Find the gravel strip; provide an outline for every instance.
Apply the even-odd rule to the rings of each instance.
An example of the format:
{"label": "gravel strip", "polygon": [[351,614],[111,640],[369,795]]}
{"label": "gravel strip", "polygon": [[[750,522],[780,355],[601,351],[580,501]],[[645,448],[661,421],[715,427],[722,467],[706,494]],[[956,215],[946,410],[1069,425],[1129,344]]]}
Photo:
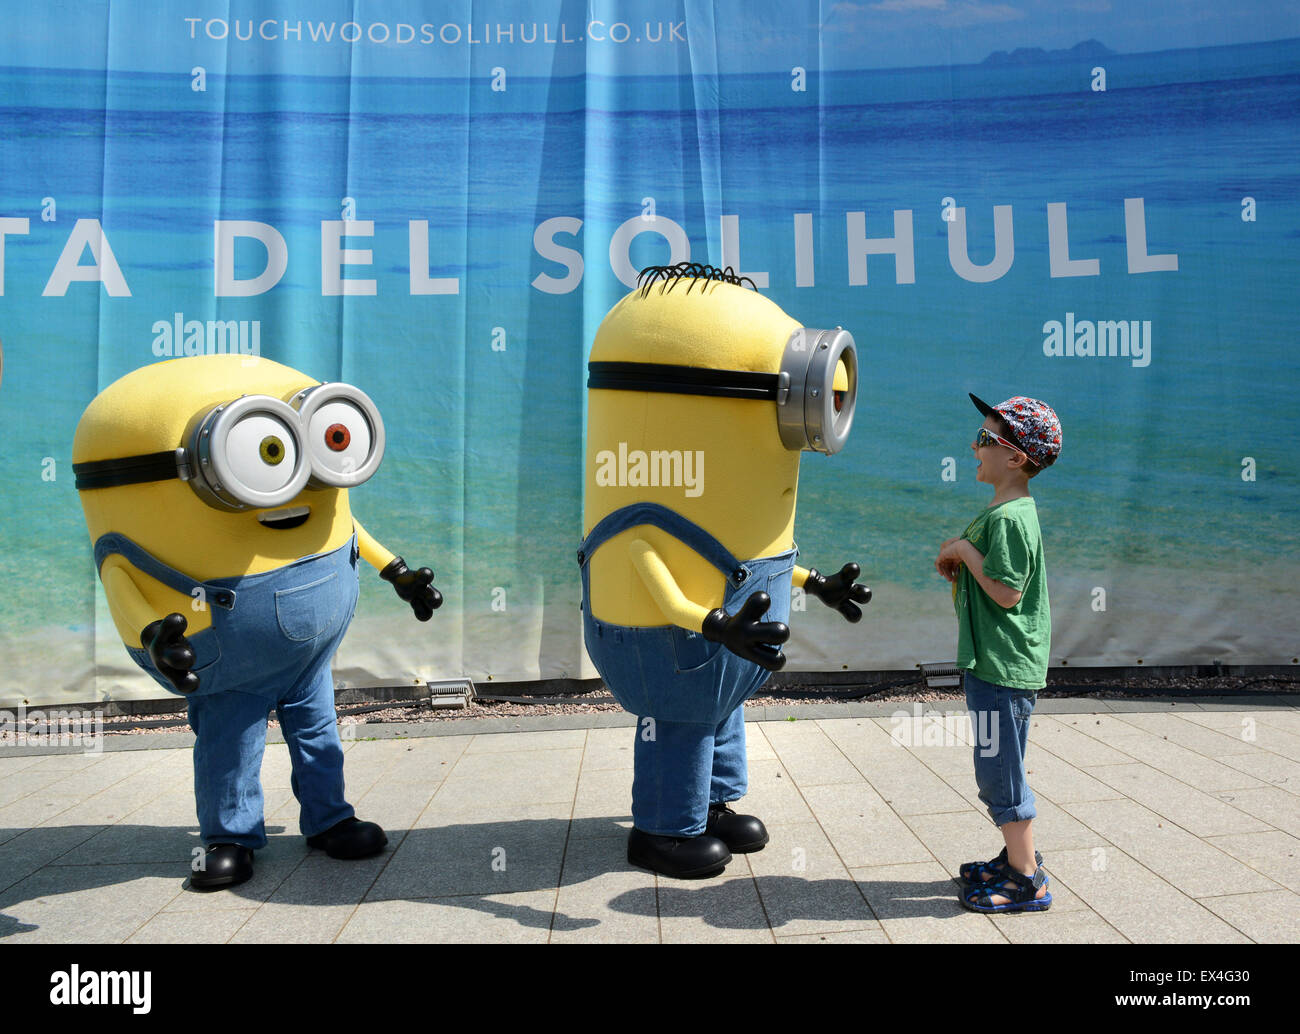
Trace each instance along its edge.
{"label": "gravel strip", "polygon": [[[1072,674],[1052,677],[1040,697],[1065,696],[1075,698],[1138,700],[1166,696],[1203,696],[1230,699],[1235,695],[1285,694],[1300,693],[1300,679],[1276,676],[1152,677],[1117,679]],[[465,709],[431,708],[426,703],[342,705],[337,708],[339,725],[391,723],[451,722],[472,718],[586,714],[622,711],[604,690],[563,697],[563,703],[550,696],[547,703],[525,704],[473,699]],[[746,706],[792,706],[857,701],[930,703],[965,699],[958,689],[929,689],[921,678],[873,692],[867,686],[856,690],[806,687],[751,697]],[[188,730],[184,707],[173,712],[164,714],[115,716],[102,718],[105,733],[140,735]],[[20,728],[0,730],[0,745],[20,734],[33,745],[42,739]]]}

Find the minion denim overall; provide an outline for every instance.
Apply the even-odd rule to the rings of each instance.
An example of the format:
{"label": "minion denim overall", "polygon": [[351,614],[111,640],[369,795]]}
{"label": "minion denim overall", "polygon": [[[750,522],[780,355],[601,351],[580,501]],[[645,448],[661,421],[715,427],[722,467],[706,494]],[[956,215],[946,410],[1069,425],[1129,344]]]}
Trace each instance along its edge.
{"label": "minion denim overall", "polygon": [[695,837],[706,831],[708,804],[735,801],[748,791],[743,703],[765,683],[771,672],[695,632],[675,626],[633,627],[595,620],[590,611],[589,563],[594,552],[611,538],[637,525],[654,525],[683,542],[716,567],[728,583],[722,608],[734,615],[753,592],[766,591],[772,599],[764,620],[786,622],[789,618],[792,572],[797,549],[769,557],[738,561],[718,540],[696,524],[659,504],[637,503],[615,511],[600,520],[584,540],[578,554],[583,584],[584,641],[589,655],[620,706],[639,717],[634,754],[633,824],[644,832],[662,836]]}
{"label": "minion denim overall", "polygon": [[[355,813],[344,797],[343,754],[337,728],[330,660],[348,628],[359,594],[356,537],[337,550],[304,558],[264,573],[199,582],[165,564],[122,535],[110,532],[94,543],[97,569],[110,554],[119,554],[138,570],[211,608],[211,626],[188,637],[196,655],[192,670],[201,677],[199,689],[187,696],[189,721],[197,737],[194,752],[195,793],[200,830],[204,844],[230,843],[256,850],[266,846],[260,773],[268,713],[274,708],[289,749],[292,766],[291,786],[300,806],[300,830],[308,837],[327,830]],[[170,693],[177,691],[157,670],[143,648],[127,646],[132,658]]]}

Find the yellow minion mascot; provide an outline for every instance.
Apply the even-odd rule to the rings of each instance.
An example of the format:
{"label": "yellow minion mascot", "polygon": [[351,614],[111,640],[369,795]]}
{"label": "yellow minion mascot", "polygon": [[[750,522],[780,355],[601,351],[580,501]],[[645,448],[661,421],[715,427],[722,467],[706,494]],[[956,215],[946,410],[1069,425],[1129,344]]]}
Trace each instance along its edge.
{"label": "yellow minion mascot", "polygon": [[253,851],[266,846],[260,773],[269,710],[275,708],[291,756],[293,791],[300,804],[300,826],[309,844],[337,858],[363,858],[381,851],[388,841],[378,824],[358,820],[344,797],[343,754],[336,723],[330,661],[349,624],[359,595],[358,556],[377,568],[424,622],[442,602],[428,567],[414,571],[364,531],[351,514],[347,492],[373,475],[384,453],[384,426],[374,403],[355,386],[320,382],[272,361],[239,355],[208,355],[166,361],[134,371],[110,385],[92,401],[79,422],[73,449],[74,473],[112,617],[131,657],[165,689],[185,695],[196,740],[194,755],[196,805],[205,854],[192,865],[191,885],[202,889],[231,886],[251,878]]}
{"label": "yellow minion mascot", "polygon": [[686,263],[642,270],[639,287],[614,306],[598,329],[589,362],[584,538],[578,556],[583,583],[584,638],[589,655],[620,705],[638,717],[628,862],[674,878],[706,877],[720,873],[734,852],[759,851],[769,839],[762,821],[727,808],[748,791],[743,704],[783,664],[792,581],[856,622],[870,594],[853,563],[829,577],[796,566],[793,536],[800,455],[804,449],[832,454],[844,446],[856,401],[857,359],[850,333],[803,327],[729,271]]}

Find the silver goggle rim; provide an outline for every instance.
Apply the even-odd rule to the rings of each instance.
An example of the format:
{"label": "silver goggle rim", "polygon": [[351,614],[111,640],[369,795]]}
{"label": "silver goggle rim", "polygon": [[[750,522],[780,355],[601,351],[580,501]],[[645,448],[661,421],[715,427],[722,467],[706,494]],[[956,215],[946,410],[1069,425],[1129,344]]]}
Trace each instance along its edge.
{"label": "silver goggle rim", "polygon": [[[858,366],[855,342],[851,334],[841,328],[826,330],[802,328],[792,333],[782,358],[782,379],[789,378],[784,397],[778,397],[778,426],[783,444],[790,450],[808,450],[833,455],[844,447],[850,432],[855,411],[858,380]],[[835,406],[834,378],[838,367],[842,361],[848,377],[848,385],[842,396],[839,410]]]}

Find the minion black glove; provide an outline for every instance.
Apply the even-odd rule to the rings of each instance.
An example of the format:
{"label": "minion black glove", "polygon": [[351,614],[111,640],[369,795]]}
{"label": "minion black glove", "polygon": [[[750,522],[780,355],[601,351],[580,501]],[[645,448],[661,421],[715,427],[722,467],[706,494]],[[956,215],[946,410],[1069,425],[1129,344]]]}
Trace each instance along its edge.
{"label": "minion black glove", "polygon": [[872,597],[871,591],[867,586],[855,583],[861,568],[855,563],[846,563],[838,573],[828,578],[811,568],[804,586],[805,592],[815,596],[828,606],[837,609],[848,621],[856,623],[861,619],[862,612],[858,604],[866,605]]}
{"label": "minion black glove", "polygon": [[772,603],[766,592],[757,592],[748,597],[737,614],[729,616],[723,608],[711,610],[702,623],[702,634],[710,641],[719,642],[739,656],[752,661],[770,671],[782,670],[786,660],[779,647],[789,639],[789,627],[783,622],[763,622],[759,620]]}
{"label": "minion black glove", "polygon": [[410,604],[415,615],[421,621],[427,621],[431,619],[433,611],[442,605],[443,599],[442,594],[433,586],[434,572],[425,566],[415,571],[408,570],[402,557],[396,556],[380,573],[381,577],[393,584],[399,597]]}
{"label": "minion black glove", "polygon": [[171,683],[175,689],[182,693],[191,693],[198,689],[200,680],[197,674],[189,670],[194,665],[195,653],[184,633],[188,622],[182,614],[173,612],[160,620],[152,622],[143,629],[140,636],[141,644],[159,673]]}

